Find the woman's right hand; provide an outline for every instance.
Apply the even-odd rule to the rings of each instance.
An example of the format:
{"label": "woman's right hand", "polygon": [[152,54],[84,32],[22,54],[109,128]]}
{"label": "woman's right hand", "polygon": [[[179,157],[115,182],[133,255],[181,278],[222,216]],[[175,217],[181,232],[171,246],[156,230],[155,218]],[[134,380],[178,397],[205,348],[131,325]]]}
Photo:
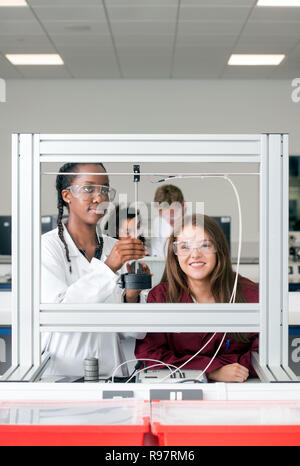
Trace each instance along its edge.
{"label": "woman's right hand", "polygon": [[105,262],[105,263],[113,272],[117,272],[127,261],[136,260],[143,258],[146,254],[147,249],[142,242],[138,239],[127,237],[116,242],[109,255]]}
{"label": "woman's right hand", "polygon": [[246,381],[249,376],[249,370],[245,367],[237,363],[232,363],[234,364],[229,364],[222,367],[213,371],[208,374],[209,379],[220,382],[242,382]]}

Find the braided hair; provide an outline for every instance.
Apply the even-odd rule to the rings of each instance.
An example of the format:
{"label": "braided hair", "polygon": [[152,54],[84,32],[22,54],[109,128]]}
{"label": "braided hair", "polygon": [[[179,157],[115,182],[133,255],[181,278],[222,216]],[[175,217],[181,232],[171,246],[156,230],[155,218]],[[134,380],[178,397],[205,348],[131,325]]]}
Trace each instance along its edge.
{"label": "braided hair", "polygon": [[[64,200],[62,196],[62,191],[70,186],[77,175],[71,174],[69,175],[57,175],[56,179],[57,201],[58,215],[57,219],[58,235],[60,239],[64,245],[66,253],[67,261],[70,263],[69,268],[71,274],[72,272],[71,261],[70,259],[68,246],[65,240],[64,235],[64,230],[62,220],[63,216],[64,206],[69,210],[69,206]],[[59,173],[72,173],[78,171],[78,165],[81,165],[85,163],[66,163],[60,168]],[[102,167],[106,172],[104,165],[100,162],[95,164]]]}

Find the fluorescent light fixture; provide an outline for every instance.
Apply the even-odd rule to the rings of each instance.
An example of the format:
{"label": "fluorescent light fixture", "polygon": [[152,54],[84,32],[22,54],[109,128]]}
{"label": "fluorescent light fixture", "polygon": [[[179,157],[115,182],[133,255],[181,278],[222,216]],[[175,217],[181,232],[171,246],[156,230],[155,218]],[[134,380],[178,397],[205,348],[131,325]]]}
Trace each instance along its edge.
{"label": "fluorescent light fixture", "polygon": [[26,1],[24,0],[0,0],[0,7],[7,7],[24,6],[28,6]]}
{"label": "fluorescent light fixture", "polygon": [[257,5],[257,6],[268,7],[300,7],[300,0],[258,0]]}
{"label": "fluorescent light fixture", "polygon": [[63,65],[64,63],[60,56],[57,54],[6,54],[5,57],[14,65],[34,65],[38,66],[49,65]]}
{"label": "fluorescent light fixture", "polygon": [[228,65],[241,66],[270,66],[279,65],[286,56],[282,54],[273,55],[261,54],[256,55],[252,54],[232,54],[228,62]]}

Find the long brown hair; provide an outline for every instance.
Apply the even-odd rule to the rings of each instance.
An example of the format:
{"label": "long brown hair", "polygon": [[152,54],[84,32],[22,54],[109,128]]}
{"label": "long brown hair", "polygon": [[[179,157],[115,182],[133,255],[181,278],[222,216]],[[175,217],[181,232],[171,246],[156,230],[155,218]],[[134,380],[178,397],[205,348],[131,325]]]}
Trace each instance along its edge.
{"label": "long brown hair", "polygon": [[[177,238],[185,226],[191,225],[195,227],[201,226],[213,242],[216,249],[216,265],[209,278],[210,282],[211,291],[216,303],[229,303],[233,289],[236,275],[232,268],[229,247],[225,236],[221,228],[215,220],[206,215],[195,214],[181,219],[180,223],[175,225],[174,232],[170,235],[165,269],[162,277],[161,282],[168,282],[168,290],[166,302],[172,303],[176,303],[180,302],[184,292],[191,294],[188,283],[187,277],[181,268],[178,260],[173,250],[173,243]],[[246,301],[242,291],[241,286],[238,279],[235,301],[241,303]],[[230,335],[238,341],[245,342],[249,341],[247,334],[231,333]]]}

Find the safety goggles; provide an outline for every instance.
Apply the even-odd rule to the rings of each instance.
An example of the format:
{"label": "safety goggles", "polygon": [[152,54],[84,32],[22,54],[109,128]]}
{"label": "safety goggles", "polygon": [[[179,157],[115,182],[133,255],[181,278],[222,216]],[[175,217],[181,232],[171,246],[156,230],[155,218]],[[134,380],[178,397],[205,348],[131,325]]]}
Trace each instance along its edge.
{"label": "safety goggles", "polygon": [[116,193],[115,189],[108,186],[102,185],[70,185],[67,189],[71,192],[73,196],[82,200],[87,200],[91,198],[91,197],[95,198],[96,197],[101,196],[101,198],[106,200],[113,201],[115,197]]}
{"label": "safety goggles", "polygon": [[210,240],[205,240],[201,241],[187,241],[173,242],[173,250],[176,256],[186,256],[190,255],[193,249],[197,249],[200,254],[205,255],[216,253],[216,249],[214,243]]}

